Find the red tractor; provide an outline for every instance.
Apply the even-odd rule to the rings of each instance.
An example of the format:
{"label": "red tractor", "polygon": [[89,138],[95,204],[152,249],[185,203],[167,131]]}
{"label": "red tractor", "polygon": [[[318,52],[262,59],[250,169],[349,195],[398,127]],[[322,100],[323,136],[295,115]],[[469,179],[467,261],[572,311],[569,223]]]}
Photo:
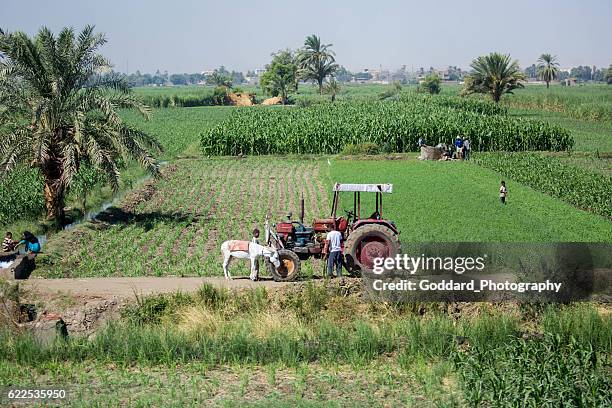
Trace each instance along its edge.
{"label": "red tractor", "polygon": [[[304,225],[304,200],[300,200],[301,214],[299,220],[292,220],[290,213],[286,220],[273,225],[271,230],[266,220],[266,242],[278,250],[281,265],[278,269],[268,262],[268,269],[275,281],[290,281],[296,279],[301,269],[301,261],[310,257],[323,258],[326,234],[331,231],[335,221],[337,229],[343,236],[344,267],[352,274],[358,275],[362,270],[371,270],[376,257],[392,257],[401,252],[401,245],[398,238],[399,232],[394,222],[383,218],[383,194],[392,192],[392,184],[344,184],[336,183],[333,188],[334,194],[331,214],[331,218],[315,219],[312,226]],[[375,193],[375,211],[367,217],[361,218],[361,193]],[[353,192],[353,210],[345,210],[345,216],[337,216],[341,192]]]}

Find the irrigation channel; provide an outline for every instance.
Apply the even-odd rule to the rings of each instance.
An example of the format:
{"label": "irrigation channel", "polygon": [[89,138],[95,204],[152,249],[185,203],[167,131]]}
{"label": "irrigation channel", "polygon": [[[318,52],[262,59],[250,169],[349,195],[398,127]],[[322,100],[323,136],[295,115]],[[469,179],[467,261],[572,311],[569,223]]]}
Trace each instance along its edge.
{"label": "irrigation channel", "polygon": [[[87,211],[83,216],[64,226],[62,230],[70,230],[85,222],[94,220],[99,214],[108,209],[121,202],[125,196],[131,189],[127,189],[117,193],[113,197],[108,200],[103,202],[99,207]],[[136,180],[136,181],[133,185],[132,189],[141,185],[152,177],[148,174]],[[44,234],[36,235],[42,249],[48,240],[48,234]],[[9,261],[0,261],[0,269],[10,268],[14,261],[13,259]],[[160,161],[158,166],[163,167],[167,165],[169,161]],[[25,254],[24,249],[20,247],[19,251],[19,255]]]}

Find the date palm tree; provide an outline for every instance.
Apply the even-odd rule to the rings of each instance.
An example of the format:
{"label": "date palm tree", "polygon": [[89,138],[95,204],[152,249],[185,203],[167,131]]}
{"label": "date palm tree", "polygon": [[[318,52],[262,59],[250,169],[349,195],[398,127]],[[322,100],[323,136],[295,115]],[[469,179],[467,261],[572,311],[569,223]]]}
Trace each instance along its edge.
{"label": "date palm tree", "polygon": [[339,84],[334,77],[331,77],[325,84],[323,88],[324,93],[330,95],[331,101],[331,102],[335,102],[336,97],[339,92],[340,92],[341,88]]}
{"label": "date palm tree", "polygon": [[335,63],[335,53],[331,48],[334,44],[322,44],[320,37],[313,34],[307,37],[305,41],[304,46],[298,53],[297,59],[301,77],[307,80],[311,80],[318,83],[319,89],[319,93],[323,95],[323,85],[326,78],[333,75],[340,66]]}
{"label": "date palm tree", "polygon": [[512,94],[514,89],[524,88],[524,86],[522,82],[526,80],[525,74],[521,71],[517,60],[512,61],[510,55],[505,55],[497,53],[492,53],[485,56],[481,56],[473,60],[470,66],[472,70],[470,74],[466,76],[465,84],[461,94],[466,95],[476,93],[489,94],[497,104],[504,93]]}
{"label": "date palm tree", "polygon": [[557,78],[559,71],[559,64],[557,61],[557,57],[550,54],[542,54],[538,60],[537,71],[538,77],[546,82],[546,86],[548,90],[551,81]]}
{"label": "date palm tree", "polygon": [[42,28],[33,39],[23,32],[6,33],[0,29],[0,176],[23,164],[38,168],[44,179],[44,199],[48,218],[61,223],[64,218],[65,197],[83,162],[100,172],[115,191],[119,188],[120,166],[133,158],[154,176],[159,173],[158,163],[153,154],[161,151],[161,146],[153,137],[124,123],[116,110],[120,108],[133,108],[148,118],[149,108],[132,94],[124,78],[110,72],[110,62],[96,51],[106,42],[104,34],[95,34],[93,26],[87,26],[77,36],[72,28],[64,28],[56,37],[48,28]]}
{"label": "date palm tree", "polygon": [[232,78],[230,76],[214,71],[207,79],[207,84],[213,85],[219,87],[224,87],[230,89],[232,88],[233,82]]}

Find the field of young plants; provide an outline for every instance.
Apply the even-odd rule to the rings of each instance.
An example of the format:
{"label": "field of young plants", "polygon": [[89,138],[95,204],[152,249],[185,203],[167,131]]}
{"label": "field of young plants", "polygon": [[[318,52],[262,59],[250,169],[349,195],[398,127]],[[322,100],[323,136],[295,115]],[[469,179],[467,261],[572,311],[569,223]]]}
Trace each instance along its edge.
{"label": "field of young plants", "polygon": [[[83,225],[53,236],[40,259],[40,266],[35,274],[51,277],[168,275],[217,276],[222,274],[219,246],[226,239],[249,239],[253,227],[262,228],[267,213],[272,221],[283,219],[289,211],[298,214],[300,196],[304,194],[307,220],[329,214],[329,196],[333,182],[354,183],[394,183],[394,193],[385,202],[386,216],[394,220],[402,232],[401,239],[407,242],[440,241],[527,242],[565,241],[609,241],[612,236],[612,222],[602,217],[585,212],[517,183],[509,181],[509,204],[503,208],[498,200],[499,174],[469,163],[424,163],[416,160],[376,161],[259,157],[244,159],[184,159],[166,168],[164,178],[155,184],[153,192],[144,201],[119,211],[109,225]],[[306,262],[305,273],[320,273],[321,264]],[[247,275],[247,263],[236,262],[236,275]],[[364,196],[365,212],[373,205],[373,197]]]}
{"label": "field of young plants", "polygon": [[[164,178],[155,184],[154,193],[135,205],[119,210],[115,220],[102,228],[85,224],[70,231],[63,231],[52,238],[40,260],[41,266],[37,272],[49,276],[96,276],[183,275],[199,276],[222,275],[220,252],[220,244],[227,239],[251,239],[252,228],[259,227],[262,231],[266,213],[274,220],[284,219],[289,211],[298,214],[300,195],[305,195],[307,220],[328,212],[327,189],[319,175],[319,164],[316,160],[266,158],[262,159],[244,159],[180,160],[164,169]],[[245,274],[249,266],[245,263],[236,262],[235,274]]]}

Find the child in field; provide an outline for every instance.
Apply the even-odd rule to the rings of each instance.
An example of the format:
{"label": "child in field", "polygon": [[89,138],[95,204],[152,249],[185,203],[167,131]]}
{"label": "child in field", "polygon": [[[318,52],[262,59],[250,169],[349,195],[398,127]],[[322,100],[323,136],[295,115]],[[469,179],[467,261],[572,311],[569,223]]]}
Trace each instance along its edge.
{"label": "child in field", "polygon": [[8,231],[10,232],[6,232],[6,234],[5,238],[2,243],[2,248],[3,252],[10,252],[14,250],[16,245],[17,245],[17,242],[12,239],[13,237],[12,232]]}
{"label": "child in field", "polygon": [[508,192],[507,188],[504,181],[502,179],[500,189],[499,188],[500,199],[501,203],[505,205],[506,203],[506,199]]}

